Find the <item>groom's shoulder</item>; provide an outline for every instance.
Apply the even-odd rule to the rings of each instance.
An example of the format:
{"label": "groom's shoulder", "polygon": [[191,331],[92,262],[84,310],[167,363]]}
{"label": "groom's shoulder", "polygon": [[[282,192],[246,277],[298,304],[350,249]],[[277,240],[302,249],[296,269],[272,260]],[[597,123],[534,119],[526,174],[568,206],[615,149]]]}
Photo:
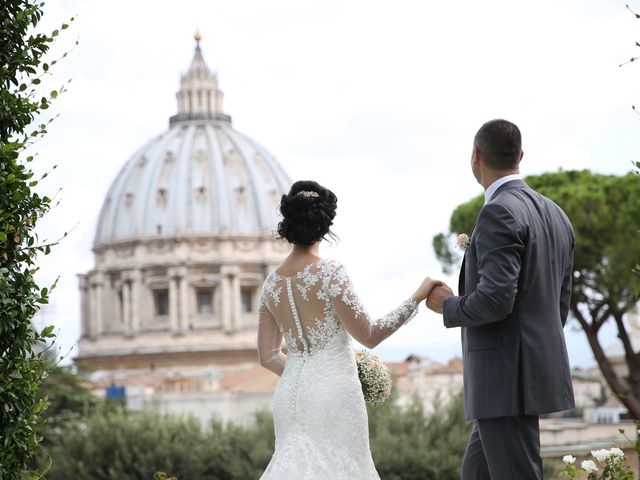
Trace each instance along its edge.
{"label": "groom's shoulder", "polygon": [[563,214],[565,214],[561,207],[553,200],[539,192],[530,186],[526,184],[526,190],[531,193],[531,197],[539,202],[544,204],[548,207],[557,210]]}
{"label": "groom's shoulder", "polygon": [[517,190],[513,188],[508,188],[497,192],[486,204],[482,210],[490,210],[497,211],[506,210],[513,213],[523,207],[523,198],[517,194]]}
{"label": "groom's shoulder", "polygon": [[494,195],[481,211],[486,216],[520,219],[531,209],[531,203],[540,201],[538,197],[545,198],[522,181],[514,181],[507,184]]}
{"label": "groom's shoulder", "polygon": [[523,182],[518,188],[506,189],[495,196],[490,203],[495,203],[507,209],[515,217],[523,215],[528,216],[532,210],[531,205],[534,204],[539,206],[532,208],[536,211],[541,208],[543,211],[556,212],[552,214],[561,217],[564,222],[570,224],[568,217],[561,207],[551,199],[537,191],[527,184]]}
{"label": "groom's shoulder", "polygon": [[503,188],[499,189],[489,203],[497,204],[507,208],[516,208],[521,207],[528,203],[533,202],[553,203],[550,199],[538,192],[522,180],[514,180],[514,181],[506,183]]}

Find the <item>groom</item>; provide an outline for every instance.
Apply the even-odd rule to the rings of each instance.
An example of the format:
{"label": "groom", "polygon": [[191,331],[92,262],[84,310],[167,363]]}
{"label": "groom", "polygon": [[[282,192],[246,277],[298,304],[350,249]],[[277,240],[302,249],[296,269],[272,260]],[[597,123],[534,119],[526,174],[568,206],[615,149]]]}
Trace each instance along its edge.
{"label": "groom", "polygon": [[464,368],[464,400],[466,418],[474,420],[461,471],[462,480],[488,479],[497,480],[542,480],[538,415],[574,408],[574,398],[563,329],[568,313],[571,288],[574,236],[570,221],[557,205],[532,189],[519,176],[519,164],[522,156],[520,131],[516,125],[504,120],[493,120],[484,124],[475,135],[471,164],[474,176],[485,189],[485,203],[478,216],[462,265],[459,282],[459,296],[455,296],[449,287],[436,287],[428,299],[428,308],[442,314],[446,328],[461,327]]}

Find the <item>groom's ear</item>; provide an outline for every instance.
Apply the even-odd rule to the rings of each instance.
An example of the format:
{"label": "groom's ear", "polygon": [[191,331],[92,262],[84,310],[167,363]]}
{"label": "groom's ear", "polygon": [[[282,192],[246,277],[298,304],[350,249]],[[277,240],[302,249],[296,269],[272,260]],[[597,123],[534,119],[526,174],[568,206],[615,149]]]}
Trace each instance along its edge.
{"label": "groom's ear", "polygon": [[481,154],[479,150],[475,147],[473,147],[472,156],[472,161],[473,165],[478,166],[480,162],[481,158]]}

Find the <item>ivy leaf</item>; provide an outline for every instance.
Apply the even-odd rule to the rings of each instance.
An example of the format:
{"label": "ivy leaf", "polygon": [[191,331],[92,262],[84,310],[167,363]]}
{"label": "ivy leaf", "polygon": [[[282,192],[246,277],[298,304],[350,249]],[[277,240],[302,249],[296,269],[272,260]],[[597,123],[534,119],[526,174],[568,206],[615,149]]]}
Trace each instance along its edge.
{"label": "ivy leaf", "polygon": [[49,325],[42,330],[40,336],[43,338],[50,338],[54,336],[53,332],[55,327],[53,326],[55,325]]}

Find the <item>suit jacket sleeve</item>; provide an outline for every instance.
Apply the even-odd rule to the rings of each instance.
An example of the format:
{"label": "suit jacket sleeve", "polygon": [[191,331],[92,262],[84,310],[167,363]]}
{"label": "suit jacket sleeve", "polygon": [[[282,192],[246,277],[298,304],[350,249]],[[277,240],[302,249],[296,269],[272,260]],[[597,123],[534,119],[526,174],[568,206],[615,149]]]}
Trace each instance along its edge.
{"label": "suit jacket sleeve", "polygon": [[447,328],[463,326],[477,326],[503,320],[512,312],[516,296],[521,265],[521,256],[524,250],[525,233],[508,209],[498,203],[490,203],[481,210],[477,220],[472,241],[477,257],[478,282],[475,290],[465,295],[451,297],[444,302],[444,323]]}

